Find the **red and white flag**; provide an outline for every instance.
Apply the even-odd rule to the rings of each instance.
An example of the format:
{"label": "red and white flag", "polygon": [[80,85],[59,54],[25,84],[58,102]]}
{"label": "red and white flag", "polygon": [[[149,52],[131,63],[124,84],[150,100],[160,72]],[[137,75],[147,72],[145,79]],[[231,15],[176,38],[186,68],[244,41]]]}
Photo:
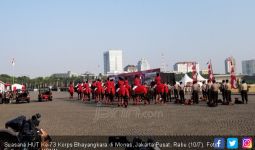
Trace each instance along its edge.
{"label": "red and white flag", "polygon": [[212,81],[213,79],[214,81],[214,78],[212,66],[211,61],[207,63],[208,67],[208,80]]}
{"label": "red and white flag", "polygon": [[11,63],[14,68],[15,64],[15,59],[13,58],[11,62]]}
{"label": "red and white flag", "polygon": [[193,63],[192,70],[192,76],[193,82],[196,81],[197,81],[197,76],[196,63]]}
{"label": "red and white flag", "polygon": [[234,68],[234,65],[231,59],[227,60],[230,62],[231,71],[230,74],[230,78],[231,88],[232,88],[236,89],[237,87],[237,81]]}

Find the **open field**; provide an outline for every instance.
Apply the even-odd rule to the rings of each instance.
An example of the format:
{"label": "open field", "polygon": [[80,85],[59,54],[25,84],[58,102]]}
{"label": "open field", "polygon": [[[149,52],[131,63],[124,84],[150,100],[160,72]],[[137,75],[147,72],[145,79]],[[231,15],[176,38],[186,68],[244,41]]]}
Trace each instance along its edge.
{"label": "open field", "polygon": [[[19,115],[23,115],[30,116],[36,113],[40,113],[42,116],[40,126],[48,131],[50,135],[244,135],[255,135],[255,121],[254,117],[255,111],[255,95],[249,95],[249,104],[245,104],[228,106],[219,105],[219,107],[211,108],[207,107],[205,102],[201,102],[200,104],[191,106],[179,105],[171,103],[158,105],[153,104],[144,106],[145,105],[135,106],[131,105],[127,108],[119,108],[116,106],[95,105],[94,101],[85,103],[77,100],[69,100],[68,93],[62,92],[54,92],[54,100],[51,102],[37,102],[36,97],[37,93],[31,91],[31,96],[32,100],[30,104],[25,103],[21,104],[0,104],[0,129],[4,128],[5,122]],[[233,95],[232,99],[239,96]]]}

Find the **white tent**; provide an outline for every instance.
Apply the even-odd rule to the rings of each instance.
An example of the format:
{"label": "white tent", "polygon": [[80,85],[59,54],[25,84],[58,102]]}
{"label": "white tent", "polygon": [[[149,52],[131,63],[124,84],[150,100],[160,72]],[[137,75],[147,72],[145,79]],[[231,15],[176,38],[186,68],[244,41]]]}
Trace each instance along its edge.
{"label": "white tent", "polygon": [[197,78],[198,81],[200,82],[207,81],[207,79],[206,79],[203,77],[202,77],[200,73],[198,73]]}
{"label": "white tent", "polygon": [[186,73],[184,76],[179,82],[181,82],[186,86],[188,84],[192,84],[193,82],[193,81]]}
{"label": "white tent", "polygon": [[4,82],[0,81],[0,92],[3,92],[5,88]]}
{"label": "white tent", "polygon": [[14,90],[14,87],[16,87],[16,90],[21,90],[22,89],[22,85],[20,84],[13,84],[11,89]]}

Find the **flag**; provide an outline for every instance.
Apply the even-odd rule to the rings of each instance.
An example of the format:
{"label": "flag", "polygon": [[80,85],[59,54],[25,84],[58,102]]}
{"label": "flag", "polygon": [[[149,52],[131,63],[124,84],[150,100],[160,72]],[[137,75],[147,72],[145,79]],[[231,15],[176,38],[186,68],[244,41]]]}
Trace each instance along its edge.
{"label": "flag", "polygon": [[236,89],[237,87],[237,81],[236,77],[233,63],[231,59],[229,59],[231,68],[230,77],[231,88],[232,88]]}
{"label": "flag", "polygon": [[15,64],[15,59],[13,58],[11,62],[11,63],[14,68]]}
{"label": "flag", "polygon": [[196,81],[197,81],[197,74],[196,67],[196,63],[194,61],[192,68],[192,76],[193,82]]}
{"label": "flag", "polygon": [[208,63],[207,61],[208,69],[208,78],[210,81],[214,80],[214,77],[212,67],[211,61],[209,61]]}

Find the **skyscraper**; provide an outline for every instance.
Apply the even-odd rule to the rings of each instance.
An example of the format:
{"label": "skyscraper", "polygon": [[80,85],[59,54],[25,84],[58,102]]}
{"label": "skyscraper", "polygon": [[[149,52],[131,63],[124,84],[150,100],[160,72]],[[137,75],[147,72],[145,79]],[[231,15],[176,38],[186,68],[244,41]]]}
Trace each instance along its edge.
{"label": "skyscraper", "polygon": [[232,56],[225,59],[225,74],[230,74],[231,70],[231,62],[234,64],[232,64],[234,67],[235,73],[236,71],[236,61],[235,60]]}
{"label": "skyscraper", "polygon": [[123,72],[123,68],[122,64],[123,66],[122,54],[122,50],[109,50],[105,52],[104,53],[104,74],[106,75],[108,74],[119,73]]}
{"label": "skyscraper", "polygon": [[255,59],[251,60],[246,60],[242,61],[242,73],[246,75],[255,75]]}
{"label": "skyscraper", "polygon": [[199,64],[197,62],[189,61],[186,61],[182,62],[178,62],[174,64],[174,71],[178,73],[185,73],[192,72],[193,70],[192,68],[193,66],[194,63],[196,67],[196,71],[199,72]]}
{"label": "skyscraper", "polygon": [[148,62],[145,58],[143,58],[139,61],[138,62],[137,67],[138,71],[149,70],[150,68],[150,66]]}

